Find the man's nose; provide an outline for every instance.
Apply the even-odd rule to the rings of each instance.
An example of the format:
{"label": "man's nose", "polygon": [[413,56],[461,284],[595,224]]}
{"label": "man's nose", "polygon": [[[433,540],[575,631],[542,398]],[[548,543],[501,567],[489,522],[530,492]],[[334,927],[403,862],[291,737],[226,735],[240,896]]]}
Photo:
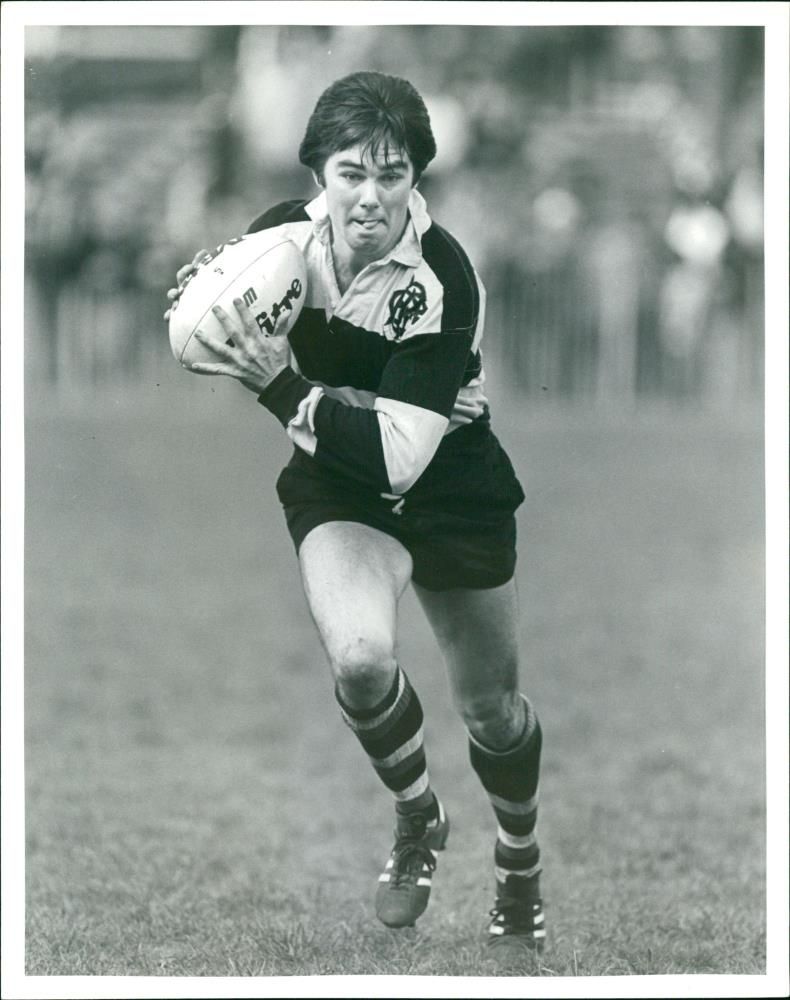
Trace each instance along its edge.
{"label": "man's nose", "polygon": [[364,206],[373,206],[379,204],[379,198],[377,184],[373,178],[368,178],[363,185],[360,194],[360,204]]}

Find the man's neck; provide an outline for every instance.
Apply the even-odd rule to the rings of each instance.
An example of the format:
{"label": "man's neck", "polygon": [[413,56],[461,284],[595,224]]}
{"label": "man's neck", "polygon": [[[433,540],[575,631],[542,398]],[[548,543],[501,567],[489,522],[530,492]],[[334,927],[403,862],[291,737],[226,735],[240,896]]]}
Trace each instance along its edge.
{"label": "man's neck", "polygon": [[330,230],[330,246],[335,274],[340,292],[344,294],[347,289],[357,275],[369,264],[376,260],[387,256],[401,240],[410,222],[410,218],[408,215],[404,227],[395,244],[379,257],[370,257],[354,253],[352,249],[343,241],[336,241],[332,232]]}
{"label": "man's neck", "polygon": [[339,246],[333,242],[331,248],[335,275],[340,293],[344,294],[354,279],[370,261],[352,253],[342,253]]}

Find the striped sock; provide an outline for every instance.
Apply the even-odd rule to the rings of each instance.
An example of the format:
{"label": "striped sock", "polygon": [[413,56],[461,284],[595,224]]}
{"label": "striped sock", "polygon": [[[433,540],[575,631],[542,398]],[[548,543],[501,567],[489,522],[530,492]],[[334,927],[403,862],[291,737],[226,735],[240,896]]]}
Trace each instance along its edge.
{"label": "striped sock", "polygon": [[344,703],[337,689],[335,693],[345,722],[355,733],[382,781],[394,794],[398,811],[405,812],[415,808],[426,811],[430,820],[437,808],[430,788],[423,742],[423,714],[420,702],[405,673],[398,667],[391,689],[379,704],[369,709],[352,708]]}
{"label": "striped sock", "polygon": [[494,862],[497,883],[501,891],[507,877],[514,875],[523,880],[522,891],[539,894],[540,853],[535,832],[537,818],[539,769],[542,740],[541,728],[531,704],[524,698],[527,711],[525,730],[517,746],[508,751],[496,752],[485,747],[469,734],[470,760],[486,791],[494,809],[498,825]]}

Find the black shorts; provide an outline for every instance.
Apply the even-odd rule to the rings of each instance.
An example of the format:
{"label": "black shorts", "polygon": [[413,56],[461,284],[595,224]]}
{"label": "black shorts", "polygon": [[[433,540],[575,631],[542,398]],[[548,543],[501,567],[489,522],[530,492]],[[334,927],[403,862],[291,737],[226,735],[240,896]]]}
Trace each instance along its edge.
{"label": "black shorts", "polygon": [[350,521],[364,524],[396,538],[410,553],[413,563],[412,580],[429,590],[439,591],[457,588],[487,589],[502,585],[512,579],[516,561],[516,524],[514,512],[525,497],[510,461],[486,421],[464,426],[446,436],[426,471],[402,499],[388,499],[362,485],[327,474],[312,458],[296,447],[291,460],[277,480],[277,490],[297,553],[307,533],[320,524],[335,521]]}

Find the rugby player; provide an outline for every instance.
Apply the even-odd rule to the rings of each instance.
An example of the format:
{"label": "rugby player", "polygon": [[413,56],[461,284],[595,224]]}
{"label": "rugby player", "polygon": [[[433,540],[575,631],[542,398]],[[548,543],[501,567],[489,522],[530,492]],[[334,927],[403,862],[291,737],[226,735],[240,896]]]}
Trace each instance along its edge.
{"label": "rugby player", "polygon": [[[241,300],[235,300],[236,316],[216,309],[229,343],[200,335],[217,360],[192,366],[197,374],[226,374],[239,380],[281,423],[295,448],[276,488],[299,560],[304,592],[329,662],[340,712],[395,801],[395,842],[378,882],[375,901],[377,917],[389,927],[412,926],[427,906],[438,855],[448,840],[449,819],[430,782],[423,742],[423,714],[419,699],[394,651],[398,602],[410,581],[427,615],[447,665],[455,704],[467,729],[470,761],[493,805],[495,897],[486,939],[495,947],[540,953],[545,935],[536,826],[541,729],[533,706],[519,690],[518,604],[514,579],[516,530],[514,512],[525,497],[509,459],[492,431],[481,354],[485,309],[484,287],[459,242],[432,219],[416,185],[437,150],[422,97],[406,80],[373,72],[357,72],[335,82],[322,94],[308,122],[298,155],[321,189],[317,198],[280,203],[257,217],[248,232],[271,229],[295,242],[305,257],[309,282],[305,306],[289,335],[261,337],[254,316]],[[205,253],[177,272],[179,287]],[[167,293],[172,304],[181,292],[176,287]]]}

